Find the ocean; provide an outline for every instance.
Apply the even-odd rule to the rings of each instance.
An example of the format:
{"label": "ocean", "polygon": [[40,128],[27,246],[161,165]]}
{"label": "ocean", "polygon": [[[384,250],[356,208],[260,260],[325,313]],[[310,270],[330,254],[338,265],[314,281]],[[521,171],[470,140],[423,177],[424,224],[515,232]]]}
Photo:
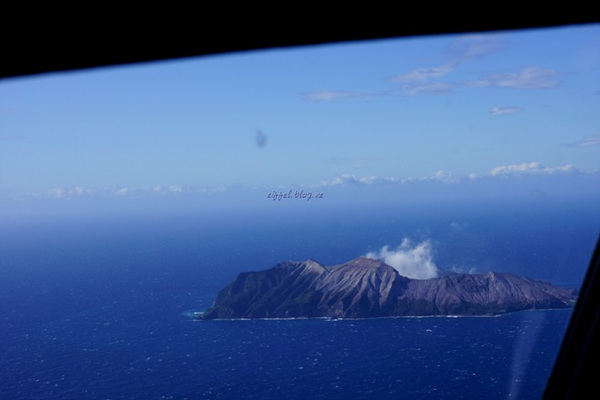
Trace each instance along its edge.
{"label": "ocean", "polygon": [[416,243],[427,239],[432,245],[432,256],[438,267],[451,270],[511,272],[576,288],[581,282],[598,235],[598,214],[590,208],[555,207],[528,212],[510,208],[499,210],[450,209],[422,214],[375,211],[358,215],[345,211],[326,213],[310,220],[299,214],[205,216],[168,215],[148,217],[112,218],[84,217],[3,224],[1,229],[0,334],[0,398],[13,399],[367,399],[461,398],[540,399],[572,310],[536,310],[491,317],[437,317],[352,320],[278,320],[196,321],[193,314],[209,307],[217,292],[243,271],[266,269],[280,261],[313,258],[326,265],[340,263],[385,246],[398,246],[405,237]]}

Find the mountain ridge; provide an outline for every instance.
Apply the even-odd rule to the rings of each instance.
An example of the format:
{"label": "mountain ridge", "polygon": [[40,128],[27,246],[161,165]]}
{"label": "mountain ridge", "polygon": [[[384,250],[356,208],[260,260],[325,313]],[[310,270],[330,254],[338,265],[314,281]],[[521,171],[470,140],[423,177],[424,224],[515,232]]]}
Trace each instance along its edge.
{"label": "mountain ridge", "polygon": [[398,316],[465,315],[493,315],[531,309],[569,308],[575,304],[576,291],[508,273],[490,272],[484,274],[447,273],[440,277],[421,280],[413,279],[400,275],[396,269],[380,261],[364,257],[359,257],[344,263],[332,266],[324,266],[314,260],[298,261],[284,261],[267,270],[240,273],[234,281],[219,292],[212,306],[201,315],[199,319],[306,318],[364,318]]}

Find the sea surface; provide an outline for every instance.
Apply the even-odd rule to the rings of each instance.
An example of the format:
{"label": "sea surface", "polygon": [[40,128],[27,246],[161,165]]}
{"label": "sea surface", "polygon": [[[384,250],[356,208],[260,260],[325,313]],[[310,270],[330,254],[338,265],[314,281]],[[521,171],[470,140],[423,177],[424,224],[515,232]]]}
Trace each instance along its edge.
{"label": "sea surface", "polygon": [[0,399],[408,399],[421,398],[450,399],[540,399],[572,310],[536,310],[491,317],[437,317],[352,320],[274,320],[196,321],[193,315],[209,307],[218,291],[241,272],[269,268],[278,261],[313,258],[326,265],[344,262],[386,245],[397,246],[405,238],[431,241],[436,265],[444,269],[510,272],[577,288],[581,282],[598,235],[598,216],[584,207],[563,209],[551,208],[528,212],[509,208],[497,211],[452,209],[415,215],[411,213],[324,214],[317,218],[260,215],[219,217],[177,215],[123,218],[80,217],[67,220],[9,221],[0,227]]}

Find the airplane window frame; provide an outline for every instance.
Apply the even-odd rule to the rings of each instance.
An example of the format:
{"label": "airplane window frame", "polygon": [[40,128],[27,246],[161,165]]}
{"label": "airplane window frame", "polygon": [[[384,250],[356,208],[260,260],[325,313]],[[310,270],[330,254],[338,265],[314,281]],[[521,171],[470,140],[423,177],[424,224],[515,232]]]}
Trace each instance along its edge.
{"label": "airplane window frame", "polygon": [[[543,16],[524,16],[521,20],[507,19],[499,23],[493,22],[489,19],[474,20],[470,18],[437,25],[423,23],[423,18],[417,18],[404,25],[398,21],[396,28],[357,28],[338,31],[323,29],[310,33],[285,19],[276,26],[289,25],[276,36],[271,28],[260,27],[261,19],[249,19],[239,31],[244,33],[233,34],[231,40],[218,41],[205,28],[199,32],[202,40],[184,39],[186,33],[193,30],[191,26],[166,34],[147,26],[134,35],[130,34],[137,29],[128,20],[108,35],[105,30],[93,31],[98,27],[95,23],[84,27],[86,19],[79,21],[75,29],[64,18],[38,24],[38,34],[26,45],[19,41],[13,41],[4,52],[6,61],[0,67],[0,79],[37,74],[128,63],[249,50],[354,40],[476,31],[486,31],[504,29],[524,29],[599,22],[591,5],[581,5],[575,2],[565,10],[557,10]],[[593,355],[598,353],[598,327],[600,319],[600,237],[590,261],[577,303],[544,394],[545,399],[578,398],[592,387],[591,375]],[[78,31],[87,39],[88,50],[74,51],[78,45],[71,40]],[[244,27],[259,27],[256,31],[248,33]],[[55,29],[47,29],[47,33],[42,33],[53,23]],[[11,29],[13,24],[7,24],[3,29]],[[132,43],[138,43],[138,48],[131,48]],[[158,37],[163,44],[156,45]],[[579,12],[572,12],[580,6]]]}

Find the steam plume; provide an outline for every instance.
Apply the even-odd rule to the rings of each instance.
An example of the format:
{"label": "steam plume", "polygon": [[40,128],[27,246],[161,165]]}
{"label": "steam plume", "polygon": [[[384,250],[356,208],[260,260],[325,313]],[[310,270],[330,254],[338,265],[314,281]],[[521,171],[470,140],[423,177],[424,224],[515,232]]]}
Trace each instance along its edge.
{"label": "steam plume", "polygon": [[433,260],[433,254],[432,245],[429,240],[425,240],[415,245],[408,238],[404,238],[401,244],[396,249],[390,249],[387,245],[382,247],[380,251],[372,251],[367,253],[366,257],[380,260],[393,267],[402,275],[414,279],[426,279],[438,277],[438,269]]}

